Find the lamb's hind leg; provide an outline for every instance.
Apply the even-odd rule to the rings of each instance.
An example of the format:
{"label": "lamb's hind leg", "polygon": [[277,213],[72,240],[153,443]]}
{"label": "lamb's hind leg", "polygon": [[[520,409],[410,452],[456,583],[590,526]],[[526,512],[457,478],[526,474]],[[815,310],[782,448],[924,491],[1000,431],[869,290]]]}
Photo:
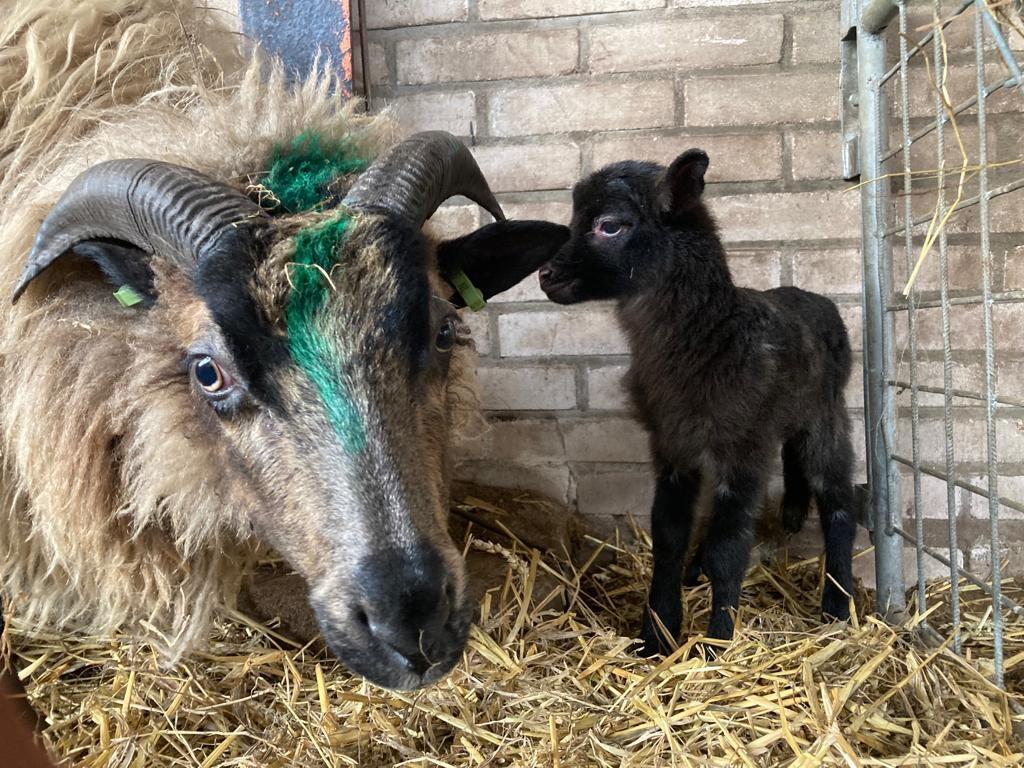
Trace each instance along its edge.
{"label": "lamb's hind leg", "polygon": [[754,520],[763,485],[761,478],[747,473],[725,473],[715,493],[714,504],[705,544],[704,564],[712,589],[712,612],[707,633],[708,638],[730,639],[733,633],[734,623],[733,612],[738,608],[742,582],[747,568],[753,537]]}
{"label": "lamb's hind leg", "polygon": [[806,446],[805,467],[815,494],[824,538],[826,578],[822,598],[822,614],[825,619],[848,620],[850,597],[853,593],[852,560],[853,543],[856,535],[856,524],[853,489],[851,479],[853,455],[846,419],[841,417],[836,425],[828,425],[816,432]]}
{"label": "lamb's hind leg", "polygon": [[[644,612],[641,635],[644,645],[641,652],[646,655],[669,651],[680,630],[682,617],[681,600],[681,571],[691,532],[693,511],[699,493],[700,477],[698,472],[679,473],[664,465],[659,472],[652,511],[653,573],[648,602]],[[667,639],[658,626],[659,621],[668,633]],[[651,615],[657,615],[657,622]]]}
{"label": "lamb's hind leg", "polygon": [[803,445],[807,436],[802,433],[784,442],[782,451],[784,484],[782,519],[784,530],[789,533],[796,533],[801,530],[809,508],[812,491],[805,473],[802,459]]}

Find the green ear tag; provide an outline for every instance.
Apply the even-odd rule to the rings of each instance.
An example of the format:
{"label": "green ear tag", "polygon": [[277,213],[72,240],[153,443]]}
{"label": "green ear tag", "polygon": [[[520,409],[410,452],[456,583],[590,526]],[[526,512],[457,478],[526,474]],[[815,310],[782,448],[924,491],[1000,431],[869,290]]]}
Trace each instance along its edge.
{"label": "green ear tag", "polygon": [[473,311],[478,311],[482,309],[486,306],[486,301],[482,293],[470,280],[463,270],[459,270],[450,275],[450,280],[468,307]]}
{"label": "green ear tag", "polygon": [[136,305],[142,302],[143,298],[133,289],[127,285],[122,285],[113,295],[118,302],[124,307],[128,308]]}

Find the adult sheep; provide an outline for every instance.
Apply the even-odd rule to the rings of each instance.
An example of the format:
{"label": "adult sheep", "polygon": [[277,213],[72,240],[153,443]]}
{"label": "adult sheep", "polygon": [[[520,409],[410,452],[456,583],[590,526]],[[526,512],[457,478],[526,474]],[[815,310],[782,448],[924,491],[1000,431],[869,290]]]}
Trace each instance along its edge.
{"label": "adult sheep", "polygon": [[[488,296],[519,282],[567,239],[567,229],[542,222],[507,222],[467,149],[447,134],[420,134],[383,152],[386,125],[354,114],[319,76],[290,88],[278,67],[242,59],[207,12],[177,0],[66,0],[14,5],[0,25],[0,292],[16,300],[0,308],[0,570],[13,612],[31,621],[104,632],[123,625],[154,627],[173,659],[203,637],[213,608],[235,589],[239,574],[259,544],[275,547],[310,584],[310,599],[329,647],[351,668],[385,687],[414,688],[436,680],[453,666],[465,645],[470,615],[462,559],[445,530],[450,440],[460,405],[472,407],[473,360],[468,332],[455,311],[468,280]],[[419,230],[444,199],[462,193],[487,208],[499,220],[464,238],[433,244]]]}

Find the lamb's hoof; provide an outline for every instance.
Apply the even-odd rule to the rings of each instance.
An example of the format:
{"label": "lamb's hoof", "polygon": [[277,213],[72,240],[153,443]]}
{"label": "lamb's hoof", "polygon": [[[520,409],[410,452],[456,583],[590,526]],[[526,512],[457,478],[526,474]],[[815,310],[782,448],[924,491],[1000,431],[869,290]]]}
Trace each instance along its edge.
{"label": "lamb's hoof", "polygon": [[669,655],[674,649],[674,644],[667,639],[661,629],[654,624],[649,615],[645,612],[643,623],[640,634],[642,645],[639,651],[640,656],[648,658],[658,655]]}
{"label": "lamb's hoof", "polygon": [[706,638],[717,640],[729,641],[733,638],[734,623],[731,611],[724,610],[713,616],[710,622],[706,634]]}
{"label": "lamb's hoof", "polygon": [[784,531],[788,534],[794,534],[799,533],[802,529],[807,512],[806,505],[801,505],[790,503],[784,501],[782,513],[782,523]]}
{"label": "lamb's hoof", "polygon": [[663,649],[657,638],[645,637],[640,638],[642,644],[638,651],[638,655],[643,658],[651,658],[664,653]]}
{"label": "lamb's hoof", "polygon": [[700,578],[702,571],[700,564],[690,564],[687,567],[682,576],[682,583],[684,587],[690,588],[698,586],[700,582]]}
{"label": "lamb's hoof", "polygon": [[845,622],[850,619],[850,598],[832,584],[827,584],[822,601],[822,622],[829,623],[834,621]]}

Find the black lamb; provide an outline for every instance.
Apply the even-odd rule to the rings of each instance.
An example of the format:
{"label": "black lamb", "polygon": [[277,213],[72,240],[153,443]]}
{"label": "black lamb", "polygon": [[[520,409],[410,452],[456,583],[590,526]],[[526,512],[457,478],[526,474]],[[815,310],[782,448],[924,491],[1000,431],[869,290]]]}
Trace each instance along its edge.
{"label": "black lamb", "polygon": [[608,166],[577,183],[573,191],[572,237],[540,272],[541,287],[552,301],[567,304],[599,299],[616,299],[619,320],[629,340],[633,358],[625,381],[638,417],[648,429],[657,477],[652,519],[654,570],[641,635],[647,655],[670,648],[681,626],[681,570],[688,547],[701,477],[706,474],[715,485],[713,507],[697,562],[711,581],[713,600],[707,637],[730,640],[752,543],[754,527],[775,452],[782,446],[784,480],[783,523],[788,531],[800,530],[813,495],[824,531],[826,570],[822,607],[823,616],[846,621],[852,592],[852,549],[856,528],[851,480],[852,451],[843,393],[852,366],[848,333],[833,301],[791,286],[762,291],[740,288],[733,284],[715,222],[702,199],[708,156],[695,148],[680,155],[668,169],[653,163],[625,161]]}

